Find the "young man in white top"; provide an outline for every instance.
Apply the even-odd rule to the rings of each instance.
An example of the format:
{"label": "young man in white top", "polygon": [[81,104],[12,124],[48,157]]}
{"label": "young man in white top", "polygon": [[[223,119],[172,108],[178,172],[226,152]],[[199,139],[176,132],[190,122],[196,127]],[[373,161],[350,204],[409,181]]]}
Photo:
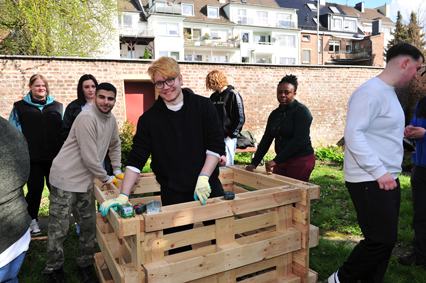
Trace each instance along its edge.
{"label": "young man in white top", "polygon": [[345,141],[344,178],[356,210],[359,224],[365,238],[353,250],[351,254],[341,267],[328,279],[328,283],[367,282],[379,283],[383,280],[392,251],[397,239],[398,219],[401,193],[398,175],[401,170],[401,166],[403,155],[404,113],[394,89],[396,87],[407,87],[412,80],[416,78],[424,60],[422,53],[413,45],[406,43],[400,43],[389,49],[386,56],[387,64],[382,73],[361,85],[351,96],[348,102],[347,119],[344,135]]}

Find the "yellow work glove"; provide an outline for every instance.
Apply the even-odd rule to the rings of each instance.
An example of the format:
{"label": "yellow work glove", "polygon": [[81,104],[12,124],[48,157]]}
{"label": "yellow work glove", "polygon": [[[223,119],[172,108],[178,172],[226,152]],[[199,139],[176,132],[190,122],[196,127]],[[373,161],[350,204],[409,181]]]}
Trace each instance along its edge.
{"label": "yellow work glove", "polygon": [[124,174],[121,170],[118,170],[114,171],[114,174],[117,179],[123,180],[124,178]]}
{"label": "yellow work glove", "polygon": [[204,206],[206,203],[206,201],[210,195],[211,191],[211,188],[209,184],[209,176],[203,174],[198,176],[198,178],[195,189],[194,194],[194,199],[200,201]]}
{"label": "yellow work glove", "polygon": [[126,194],[120,193],[119,197],[117,198],[111,199],[106,201],[101,205],[99,210],[101,211],[102,215],[102,216],[106,216],[108,214],[109,210],[109,208],[113,207],[127,203],[127,202],[129,198]]}
{"label": "yellow work glove", "polygon": [[105,182],[104,180],[102,187],[103,186],[106,184],[111,184],[111,183],[115,185],[116,188],[119,188],[119,185],[117,180],[115,176],[108,176],[108,178]]}

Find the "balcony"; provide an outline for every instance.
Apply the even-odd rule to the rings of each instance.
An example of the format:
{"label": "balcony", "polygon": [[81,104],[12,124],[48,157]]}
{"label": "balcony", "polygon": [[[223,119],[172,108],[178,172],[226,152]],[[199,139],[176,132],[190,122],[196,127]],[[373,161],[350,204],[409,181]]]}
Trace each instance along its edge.
{"label": "balcony", "polygon": [[335,52],[335,56],[334,60],[336,61],[340,60],[341,61],[358,61],[368,59],[372,58],[371,57],[371,49],[359,49],[361,50],[355,49],[357,50],[349,51],[343,50],[337,51]]}
{"label": "balcony", "polygon": [[184,47],[203,47],[224,48],[239,48],[240,46],[240,40],[234,40],[234,39],[226,41],[213,40],[207,39],[185,38],[184,41]]}
{"label": "balcony", "polygon": [[154,31],[153,29],[146,26],[141,26],[139,27],[124,27],[119,29],[119,32],[120,36],[127,37],[153,37],[154,35]]}
{"label": "balcony", "polygon": [[256,18],[258,17],[253,18],[244,16],[238,16],[238,15],[234,17],[234,22],[241,25],[262,26],[268,27],[285,28],[297,28],[297,22],[292,20],[277,20],[265,18]]}
{"label": "balcony", "polygon": [[161,13],[168,14],[174,14],[181,15],[182,13],[182,11],[181,4],[176,4],[169,2],[156,2],[149,10],[149,14]]}

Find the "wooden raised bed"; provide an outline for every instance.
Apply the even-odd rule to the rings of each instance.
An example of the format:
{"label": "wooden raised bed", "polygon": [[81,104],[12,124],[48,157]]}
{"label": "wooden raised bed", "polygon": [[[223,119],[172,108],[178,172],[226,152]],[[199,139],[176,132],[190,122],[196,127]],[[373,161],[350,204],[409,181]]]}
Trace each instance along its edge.
{"label": "wooden raised bed", "polygon": [[[248,172],[241,166],[230,166],[221,170],[220,176],[224,189],[236,193],[235,200],[226,200],[222,197],[209,199],[204,207],[197,201],[162,207],[162,212],[138,215],[132,218],[122,219],[111,208],[107,217],[97,216],[97,239],[102,253],[96,254],[95,267],[101,282],[146,282],[150,283],[165,282],[236,282],[238,277],[238,282],[278,282],[287,283],[306,282],[313,283],[317,281],[317,274],[309,268],[309,248],[318,245],[318,228],[310,225],[310,200],[319,197],[319,186],[276,175],[266,175],[263,171]],[[161,190],[153,174],[142,174],[132,190],[133,195]],[[118,196],[119,190],[112,185],[101,187],[101,182],[95,182],[95,196],[99,203]],[[171,234],[163,235],[163,229],[194,223],[193,229]],[[192,244],[193,250],[168,256],[168,250]],[[129,199],[132,204],[153,200],[160,200],[159,196]],[[203,226],[201,222],[216,219],[215,225]],[[244,185],[258,190],[249,192]],[[211,240],[215,240],[216,244],[211,244]]]}

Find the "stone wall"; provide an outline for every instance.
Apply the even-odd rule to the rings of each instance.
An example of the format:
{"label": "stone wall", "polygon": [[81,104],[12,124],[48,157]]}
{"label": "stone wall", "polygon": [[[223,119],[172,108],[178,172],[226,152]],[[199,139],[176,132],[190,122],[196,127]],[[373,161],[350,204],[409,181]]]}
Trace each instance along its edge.
{"label": "stone wall", "polygon": [[[299,79],[299,86],[296,98],[310,109],[314,119],[311,128],[311,138],[314,145],[324,145],[336,143],[343,135],[346,117],[347,101],[352,92],[361,84],[381,72],[381,68],[372,67],[326,66],[293,66],[250,64],[217,64],[205,62],[180,62],[185,87],[189,87],[199,94],[205,96],[209,96],[211,92],[205,89],[205,77],[210,70],[217,69],[222,71],[227,75],[229,82],[242,94],[247,119],[244,129],[253,131],[256,137],[260,141],[269,113],[278,106],[276,99],[276,85],[285,74],[295,74]],[[51,94],[59,101],[66,105],[76,98],[76,89],[78,80],[81,75],[89,73],[94,75],[100,82],[110,82],[116,86],[118,90],[116,107],[112,110],[121,124],[125,119],[124,81],[148,81],[147,70],[150,65],[151,60],[108,60],[77,58],[60,58],[13,56],[0,56],[0,116],[7,118],[12,108],[13,102],[22,98],[28,91],[28,79],[35,73],[39,73],[47,77],[51,90]]]}

